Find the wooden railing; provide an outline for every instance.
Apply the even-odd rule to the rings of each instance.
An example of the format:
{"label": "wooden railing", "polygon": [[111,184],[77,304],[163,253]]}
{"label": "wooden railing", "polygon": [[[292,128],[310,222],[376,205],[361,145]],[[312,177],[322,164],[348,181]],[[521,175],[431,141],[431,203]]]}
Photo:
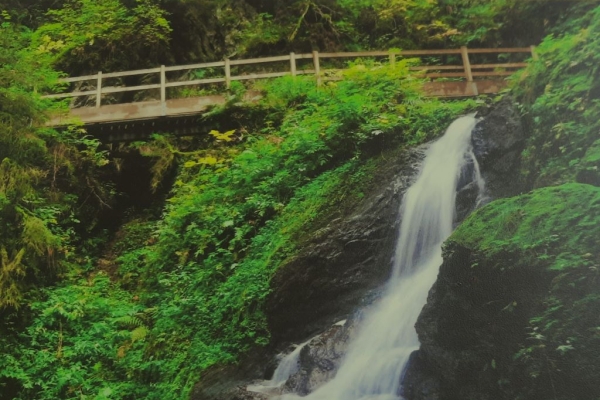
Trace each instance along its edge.
{"label": "wooden railing", "polygon": [[[106,73],[100,72],[92,75],[64,78],[59,81],[66,83],[73,83],[92,80],[96,82],[94,90],[78,91],[45,95],[44,98],[69,98],[83,96],[95,96],[95,105],[98,109],[102,104],[102,95],[107,94],[156,89],[160,89],[160,102],[166,102],[167,88],[224,83],[226,88],[230,88],[233,81],[273,78],[289,75],[315,75],[317,84],[321,84],[322,80],[327,79],[323,74],[326,70],[321,68],[321,60],[335,58],[384,57],[388,57],[390,63],[394,63],[397,57],[419,57],[453,55],[460,55],[462,65],[426,65],[411,67],[411,70],[422,72],[424,77],[432,79],[449,78],[464,78],[468,83],[479,77],[499,77],[511,75],[515,70],[526,66],[526,62],[471,64],[470,55],[477,54],[527,53],[536,59],[535,46],[521,48],[469,49],[465,46],[458,49],[423,50],[350,52],[338,53],[320,53],[316,51],[305,54],[290,53],[290,55],[239,60],[228,60],[179,66],[162,66],[155,68]],[[220,77],[179,81],[167,81],[167,72],[203,69],[208,68],[224,68],[224,74]],[[279,72],[262,72],[231,76],[231,66],[284,62],[289,63],[289,69]],[[147,74],[159,74],[159,83],[130,86],[104,87],[102,80]],[[298,69],[297,60],[307,59],[312,61],[309,69]]]}

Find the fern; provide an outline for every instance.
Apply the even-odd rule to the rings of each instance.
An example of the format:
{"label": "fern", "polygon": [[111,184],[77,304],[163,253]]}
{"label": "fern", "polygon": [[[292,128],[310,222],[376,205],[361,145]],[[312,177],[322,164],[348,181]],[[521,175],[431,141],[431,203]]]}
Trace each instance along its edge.
{"label": "fern", "polygon": [[4,246],[0,250],[0,309],[8,306],[11,307],[18,308],[23,295],[20,281],[25,275],[25,268],[22,263],[22,259],[25,254],[25,249],[23,248],[16,254],[12,260],[10,258],[8,252]]}
{"label": "fern", "polygon": [[143,341],[149,333],[149,329],[145,326],[139,326],[131,332],[131,342],[133,343],[137,341]]}

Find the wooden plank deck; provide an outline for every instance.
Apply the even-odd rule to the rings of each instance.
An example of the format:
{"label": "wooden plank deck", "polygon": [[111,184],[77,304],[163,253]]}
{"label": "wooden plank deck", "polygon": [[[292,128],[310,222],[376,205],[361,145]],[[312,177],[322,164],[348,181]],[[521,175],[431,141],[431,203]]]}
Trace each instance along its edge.
{"label": "wooden plank deck", "polygon": [[[167,99],[167,88],[204,85],[223,85],[223,89],[229,89],[232,81],[265,79],[288,75],[314,75],[317,85],[328,79],[325,72],[330,71],[322,67],[322,60],[327,59],[370,57],[385,57],[387,63],[395,63],[397,57],[426,57],[451,55],[462,63],[455,65],[423,65],[410,68],[432,81],[425,83],[424,89],[428,96],[447,98],[471,96],[497,93],[506,87],[506,81],[497,79],[510,75],[527,64],[523,62],[515,62],[471,64],[471,54],[500,54],[523,53],[535,59],[535,47],[525,48],[471,49],[464,47],[457,49],[359,52],[335,53],[320,53],[316,51],[311,53],[238,60],[229,60],[180,66],[166,66],[130,71],[104,73],[100,72],[94,75],[64,78],[62,82],[69,84],[89,81],[93,90],[73,88],[71,92],[48,94],[45,98],[73,98],[83,96],[95,98],[95,106],[72,108],[67,115],[55,115],[47,125],[57,127],[68,125],[73,120],[81,121],[86,126],[98,128],[102,125],[110,125],[112,131],[121,124],[126,124],[136,121],[149,121],[163,119],[185,118],[202,113],[212,106],[225,104],[225,95],[216,95]],[[154,90],[161,95],[159,100],[103,105],[103,95],[144,90]],[[203,70],[208,68],[214,74],[215,69],[223,69],[223,75],[182,81],[168,81],[166,72]],[[143,74],[146,82],[153,82],[147,78],[156,74],[155,83],[133,86],[103,86],[106,80]],[[267,71],[255,71],[232,76],[232,67],[254,65],[269,64]],[[259,93],[249,92],[244,101],[255,101]],[[273,72],[273,65],[284,63],[284,70]],[[306,60],[302,66],[298,64],[299,60]],[[311,64],[307,69],[306,61]]]}

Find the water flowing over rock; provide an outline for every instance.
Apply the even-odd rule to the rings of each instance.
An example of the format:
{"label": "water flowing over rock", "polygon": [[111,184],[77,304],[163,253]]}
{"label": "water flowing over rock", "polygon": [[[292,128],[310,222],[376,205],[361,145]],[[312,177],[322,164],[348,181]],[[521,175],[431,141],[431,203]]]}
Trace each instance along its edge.
{"label": "water flowing over rock", "polygon": [[305,340],[352,313],[363,301],[370,291],[378,289],[389,277],[399,223],[398,208],[404,193],[412,182],[420,164],[427,146],[397,152],[378,173],[381,184],[375,191],[367,196],[359,209],[346,218],[332,221],[326,226],[316,232],[297,257],[279,268],[271,283],[273,290],[267,300],[267,313],[272,340],[276,343]]}
{"label": "water flowing over rock", "polygon": [[[435,280],[441,260],[441,244],[452,232],[455,209],[456,191],[464,165],[477,163],[471,150],[470,139],[475,120],[472,116],[459,118],[451,125],[444,136],[430,147],[416,181],[405,194],[400,212],[403,217],[390,280],[381,300],[375,304],[362,321],[334,378],[306,397],[315,400],[338,400],[397,399],[400,389],[400,378],[411,353],[418,348],[419,342],[413,326],[424,303],[429,289]],[[481,183],[477,167],[472,169],[471,181]],[[297,399],[297,395],[281,395],[282,399]]]}
{"label": "water flowing over rock", "polygon": [[[299,368],[277,392],[307,395],[336,375],[348,345],[356,333],[355,319],[343,326],[324,328],[352,314],[357,308],[366,307],[378,298],[383,284],[389,277],[397,234],[402,218],[399,208],[400,201],[417,172],[427,146],[404,152],[382,169],[380,188],[366,197],[361,207],[348,217],[333,221],[318,231],[295,259],[280,268],[272,282],[273,292],[269,297],[267,306],[269,322],[275,346],[283,350],[282,344],[294,341],[298,343],[319,332],[299,353]],[[498,158],[509,171],[518,171],[519,157],[503,158],[506,153],[516,154],[523,145],[523,133],[518,116],[509,102],[502,102],[486,112],[501,127],[494,127],[484,119],[479,121],[473,132],[471,152],[467,150],[461,172],[453,182],[457,190],[455,224],[471,212],[475,206],[501,194],[502,169],[497,163]],[[197,386],[193,399],[246,400],[267,398],[264,393],[249,392],[242,383],[258,379],[270,379],[276,366],[265,359],[265,354],[255,353],[239,365],[254,365],[255,369],[247,367],[231,368],[217,380],[221,386],[212,380],[220,371],[208,372],[209,379]],[[418,354],[409,354],[419,346],[416,338],[403,358],[419,369],[419,379],[427,384],[420,387],[421,392],[428,396],[422,399],[436,400],[440,381],[427,378],[427,366],[420,359]],[[472,179],[479,174],[485,176],[493,182],[490,188],[487,184],[485,198],[480,195],[481,179]],[[429,278],[432,285],[442,258],[438,256]],[[416,368],[407,371],[407,379],[411,379]],[[429,287],[424,287],[422,296],[424,300]],[[521,190],[512,186],[512,193]],[[215,386],[221,387],[218,391],[211,390]],[[212,398],[203,388],[213,393]],[[416,314],[421,307],[415,306]]]}
{"label": "water flowing over rock", "polygon": [[[343,218],[332,221],[314,233],[310,241],[304,244],[298,256],[280,268],[272,280],[273,293],[269,296],[267,306],[269,323],[273,345],[268,349],[261,348],[250,352],[237,365],[215,366],[204,373],[190,396],[194,400],[260,400],[266,398],[265,394],[246,391],[246,385],[255,380],[270,379],[276,367],[271,357],[280,352],[290,352],[289,343],[299,343],[320,333],[326,338],[332,329],[337,330],[341,327],[332,325],[346,318],[362,305],[372,302],[389,276],[397,233],[400,222],[398,214],[402,196],[413,181],[428,145],[415,148],[402,149],[386,155],[377,172],[374,190],[366,195],[359,207]],[[323,356],[322,361],[315,360],[314,364],[332,363],[334,358],[328,351],[314,350],[321,343],[317,340],[307,347]],[[309,387],[298,380],[298,385]],[[337,346],[342,354],[341,342]]]}

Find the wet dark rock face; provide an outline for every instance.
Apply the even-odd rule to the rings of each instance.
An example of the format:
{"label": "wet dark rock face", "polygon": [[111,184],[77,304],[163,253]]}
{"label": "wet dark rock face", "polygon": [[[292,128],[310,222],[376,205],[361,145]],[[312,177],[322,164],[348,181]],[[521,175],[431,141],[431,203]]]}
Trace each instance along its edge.
{"label": "wet dark rock face", "polygon": [[357,319],[350,319],[341,324],[334,325],[326,331],[311,340],[302,350],[300,354],[299,364],[301,367],[298,372],[290,376],[283,388],[283,393],[295,393],[302,396],[309,394],[333,378],[341,363],[343,356],[346,352],[350,341],[356,331],[357,323]]}
{"label": "wet dark rock face", "polygon": [[526,136],[520,116],[511,99],[507,97],[497,104],[486,110],[479,112],[477,116],[483,118],[475,127],[472,137],[473,149],[480,166],[482,175],[486,184],[487,198],[494,199],[513,196],[521,193],[524,189],[519,183],[520,155],[524,148]]}
{"label": "wet dark rock face", "polygon": [[428,300],[419,317],[416,327],[421,344],[420,349],[414,353],[403,381],[403,396],[408,400],[481,400],[504,399],[512,390],[508,387],[499,387],[505,379],[508,383],[507,367],[515,363],[513,358],[522,344],[526,342],[528,321],[540,309],[552,275],[541,269],[521,266],[517,269],[510,268],[510,262],[500,266],[496,260],[489,260],[470,250],[451,242],[446,244],[443,263],[437,281],[429,292]]}
{"label": "wet dark rock face", "polygon": [[369,292],[380,287],[388,278],[399,225],[398,214],[402,196],[414,178],[424,154],[425,146],[399,154],[394,161],[389,163],[381,175],[383,179],[380,187],[366,198],[361,208],[345,219],[331,221],[327,226],[317,232],[295,259],[279,268],[272,281],[273,291],[267,301],[267,312],[270,330],[275,343],[283,341],[300,341],[320,331],[327,326],[347,317],[361,304]]}
{"label": "wet dark rock face", "polygon": [[[446,250],[438,279],[429,294],[428,301],[421,314],[416,325],[422,347],[412,355],[406,372],[403,378],[402,395],[408,400],[482,400],[503,398],[496,389],[498,396],[490,395],[495,391],[487,389],[499,384],[496,365],[501,362],[511,363],[511,358],[518,349],[518,344],[524,340],[527,317],[532,315],[547,280],[528,275],[525,271],[506,273],[504,269],[470,268],[483,261],[466,249],[450,244]],[[485,182],[486,192],[483,199],[483,204],[495,199],[512,196],[521,193],[524,189],[519,180],[520,156],[525,144],[525,132],[519,115],[510,98],[506,98],[497,104],[478,113],[482,120],[476,125],[472,138],[473,150]],[[461,220],[472,211],[469,206],[478,194],[473,182],[459,189],[457,196],[457,221]],[[519,305],[517,313],[511,313],[507,319],[506,307],[512,311],[513,302]],[[505,360],[499,360],[498,349],[503,349]],[[496,265],[495,260],[488,260],[491,265]]]}

